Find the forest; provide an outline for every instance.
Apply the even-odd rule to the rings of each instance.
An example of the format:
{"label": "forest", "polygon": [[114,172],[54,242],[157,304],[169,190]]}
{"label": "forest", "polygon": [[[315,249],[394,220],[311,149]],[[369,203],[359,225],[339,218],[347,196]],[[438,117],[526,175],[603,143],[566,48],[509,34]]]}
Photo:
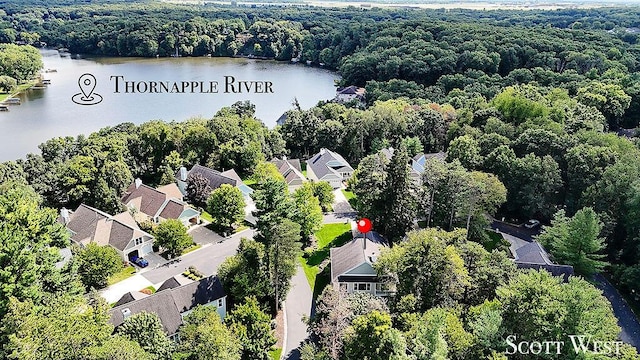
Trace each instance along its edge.
{"label": "forest", "polygon": [[[522,338],[560,340],[564,334],[589,331],[597,340],[614,341],[619,331],[611,306],[587,278],[603,270],[632,302],[640,291],[640,138],[616,130],[637,128],[640,120],[639,56],[637,39],[640,9],[596,9],[541,12],[385,9],[327,9],[280,7],[182,6],[144,2],[108,1],[83,5],[62,0],[45,7],[42,1],[0,1],[0,42],[63,47],[74,53],[124,56],[257,56],[289,61],[292,57],[339,71],[343,84],[366,86],[367,104],[323,102],[307,110],[294,106],[283,125],[270,130],[255,115],[254,106],[248,101],[234,104],[209,117],[178,122],[150,121],[139,125],[125,123],[87,135],[54,138],[40,145],[40,152],[0,164],[0,358],[28,358],[32,347],[65,359],[127,359],[133,356],[152,359],[264,359],[272,342],[268,315],[287,291],[296,264],[273,260],[274,238],[286,239],[287,256],[295,260],[313,229],[303,229],[304,219],[322,213],[312,187],[288,195],[284,181],[263,161],[284,155],[305,160],[324,147],[339,152],[356,170],[348,185],[360,216],[368,216],[393,245],[376,263],[377,273],[397,290],[386,302],[363,294],[342,297],[330,288],[318,296],[316,315],[309,320],[311,339],[301,350],[302,359],[504,359],[504,337],[510,333]],[[156,318],[139,320],[150,325],[143,339],[128,327],[114,332],[106,323],[107,306],[93,295],[84,297],[78,264],[56,270],[51,249],[68,245],[68,235],[55,220],[57,209],[84,203],[110,213],[122,211],[120,196],[136,176],[151,186],[172,183],[178,167],[198,164],[237,171],[243,179],[255,179],[259,237],[242,242],[237,254],[227,260],[219,273],[235,307],[230,321],[223,324],[204,310],[187,320],[183,340],[168,345]],[[574,266],[577,275],[566,283],[543,271],[518,271],[502,249],[488,249],[488,215],[515,223],[537,218],[544,224],[539,239],[557,260]],[[408,165],[416,154],[446,152],[446,162],[428,162],[419,186],[410,181]],[[74,337],[70,336],[66,314],[78,306],[87,309],[73,319],[83,325]],[[601,359],[638,359],[637,351],[625,345],[621,354]],[[49,344],[30,334],[55,330],[57,341]],[[221,339],[214,348],[197,347],[205,335]],[[6,53],[34,50],[29,46],[6,44]],[[385,158],[379,151],[394,147],[393,158]],[[247,318],[255,319],[254,333],[247,332]],[[578,355],[564,352],[557,359],[579,359]],[[415,229],[415,219],[424,219],[423,229]],[[269,271],[281,264],[278,275]]]}

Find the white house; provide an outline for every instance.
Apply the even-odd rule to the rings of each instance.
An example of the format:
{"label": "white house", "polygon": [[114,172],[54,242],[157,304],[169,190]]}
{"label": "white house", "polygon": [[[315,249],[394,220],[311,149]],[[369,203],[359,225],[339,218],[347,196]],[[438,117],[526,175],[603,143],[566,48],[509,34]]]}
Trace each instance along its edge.
{"label": "white house", "polygon": [[307,179],[302,172],[299,159],[287,159],[285,156],[281,159],[274,158],[270,161],[277,167],[279,172],[284,178],[288,186],[290,191],[294,191],[301,186],[307,181]]}
{"label": "white house", "polygon": [[349,86],[347,87],[338,89],[336,95],[335,100],[338,102],[344,103],[356,100],[363,102],[365,101],[366,92],[364,88],[353,86]]}
{"label": "white house", "polygon": [[336,189],[341,187],[342,183],[350,178],[354,170],[342,156],[328,149],[322,148],[319,153],[307,160],[307,174],[308,178],[314,181],[327,181]]}

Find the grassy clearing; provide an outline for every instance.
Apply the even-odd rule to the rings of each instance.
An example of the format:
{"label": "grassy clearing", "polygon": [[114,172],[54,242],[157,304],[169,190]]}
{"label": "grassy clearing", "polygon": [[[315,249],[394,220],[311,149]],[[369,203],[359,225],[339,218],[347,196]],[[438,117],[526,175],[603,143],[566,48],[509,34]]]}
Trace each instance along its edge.
{"label": "grassy clearing", "polygon": [[35,82],[30,82],[24,84],[18,85],[17,89],[13,92],[12,93],[8,93],[0,94],[0,102],[4,101],[5,100],[10,97],[13,97],[22,92],[30,88],[34,85],[35,85]]}
{"label": "grassy clearing", "polygon": [[337,224],[327,224],[314,234],[317,240],[317,248],[309,256],[305,257],[301,256],[299,259],[308,282],[315,296],[324,289],[329,282],[330,272],[328,265],[321,274],[319,271],[319,265],[329,257],[331,247],[339,247],[352,239],[351,228],[350,224],[339,223]]}
{"label": "grassy clearing", "polygon": [[355,209],[356,207],[356,196],[353,192],[342,189],[341,191],[351,206],[352,207]]}
{"label": "grassy clearing", "polygon": [[273,360],[279,360],[281,356],[282,350],[282,348],[276,348],[273,350],[269,351],[269,358]]}
{"label": "grassy clearing", "polygon": [[202,247],[202,245],[200,244],[194,244],[188,248],[183,250],[182,253],[182,255],[184,255],[196,250]]}
{"label": "grassy clearing", "polygon": [[203,210],[201,213],[200,218],[208,222],[212,222],[213,220],[212,216],[207,212]]}
{"label": "grassy clearing", "polygon": [[136,273],[136,269],[132,266],[130,265],[126,267],[125,267],[117,273],[111,276],[107,281],[107,282],[109,286],[124,280],[132,276]]}

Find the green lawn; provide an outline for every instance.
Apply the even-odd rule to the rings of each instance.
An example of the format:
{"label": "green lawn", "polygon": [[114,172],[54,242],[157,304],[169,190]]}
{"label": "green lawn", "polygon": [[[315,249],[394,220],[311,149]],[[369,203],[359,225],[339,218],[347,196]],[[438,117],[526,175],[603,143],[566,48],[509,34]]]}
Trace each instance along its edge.
{"label": "green lawn", "polygon": [[273,350],[269,351],[269,358],[273,360],[279,360],[281,356],[282,350],[282,348],[276,348]]}
{"label": "green lawn", "polygon": [[136,269],[132,266],[129,266],[125,267],[117,273],[111,276],[107,281],[107,282],[109,286],[126,279],[134,275],[136,271]]}
{"label": "green lawn", "polygon": [[248,186],[251,187],[256,184],[256,183],[255,179],[249,178],[247,179],[243,179],[243,183]]}
{"label": "green lawn", "polygon": [[194,243],[193,245],[188,248],[187,248],[182,251],[182,255],[184,255],[191,252],[196,250],[202,247],[202,245],[200,244],[196,244]]}
{"label": "green lawn", "polygon": [[22,84],[18,86],[17,90],[12,93],[10,93],[0,94],[0,102],[5,101],[8,97],[12,97],[25,90],[30,88],[31,87],[36,83],[34,82],[29,82],[31,83]]}
{"label": "green lawn", "polygon": [[354,208],[355,208],[356,195],[353,192],[349,191],[342,189],[344,190],[341,190],[343,194],[346,198],[350,205]]}
{"label": "green lawn", "polygon": [[212,216],[207,212],[204,209],[201,213],[200,217],[204,220],[210,222],[214,221],[213,220]]}
{"label": "green lawn", "polygon": [[319,273],[319,266],[324,260],[329,259],[330,247],[339,247],[352,239],[351,228],[350,224],[339,223],[337,224],[327,224],[314,234],[317,240],[317,249],[307,257],[298,257],[303,269],[306,277],[311,288],[315,295],[321,291],[329,283],[327,267],[323,273]]}

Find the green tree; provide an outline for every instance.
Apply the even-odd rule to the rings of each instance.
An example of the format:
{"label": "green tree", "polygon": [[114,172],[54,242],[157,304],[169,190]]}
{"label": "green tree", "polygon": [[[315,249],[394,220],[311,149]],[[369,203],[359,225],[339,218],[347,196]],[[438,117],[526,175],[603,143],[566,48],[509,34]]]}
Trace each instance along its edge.
{"label": "green tree", "polygon": [[410,358],[406,353],[407,344],[405,339],[401,332],[391,327],[391,315],[375,310],[368,314],[359,316],[353,320],[352,325],[345,331],[345,343],[344,347],[345,359],[352,360],[360,359],[381,360],[393,359],[397,360]]}
{"label": "green tree", "polygon": [[466,241],[466,234],[464,230],[457,230],[449,233],[441,230],[428,229],[407,233],[407,239],[388,250],[381,253],[375,265],[376,270],[390,285],[396,289],[395,298],[399,302],[404,296],[414,296],[416,300],[416,310],[426,310],[435,306],[451,306],[463,298],[465,289],[469,284],[469,275],[463,260],[453,244]]}
{"label": "green tree", "polygon": [[259,185],[265,182],[266,180],[271,178],[274,179],[284,180],[283,176],[279,173],[278,168],[272,163],[263,161],[257,164],[253,171],[252,179]]}
{"label": "green tree", "polygon": [[181,255],[183,250],[187,248],[193,244],[193,238],[187,233],[187,229],[181,221],[176,219],[167,219],[160,223],[154,232],[156,244],[164,248],[173,256],[177,256]]}
{"label": "green tree", "polygon": [[318,198],[314,195],[312,183],[307,182],[293,192],[293,200],[296,206],[296,211],[293,218],[295,222],[299,224],[301,228],[301,233],[304,240],[307,240],[315,231],[319,230],[323,219],[323,215]]}
{"label": "green tree", "polygon": [[156,360],[155,356],[146,352],[139,344],[134,341],[129,340],[122,336],[116,335],[110,338],[100,346],[94,347],[89,349],[89,354],[85,359],[92,360],[128,360],[132,359],[147,360]]}
{"label": "green tree", "polygon": [[456,358],[461,359],[466,357],[473,342],[473,336],[465,331],[460,320],[455,312],[447,309],[439,308],[433,308],[424,313],[418,320],[413,323],[411,328],[406,334],[407,341],[412,354],[418,359],[439,359]]}
{"label": "green tree", "polygon": [[629,107],[631,103],[631,97],[625,93],[624,89],[619,84],[609,84],[598,81],[594,81],[578,89],[577,95],[580,102],[585,105],[595,107],[606,117],[610,127],[614,129],[618,128],[621,119],[625,112]]}
{"label": "green tree", "polygon": [[214,220],[213,224],[226,230],[231,228],[235,224],[240,222],[244,219],[245,213],[245,208],[246,204],[241,191],[236,187],[228,184],[224,184],[212,192],[207,202],[207,210]]}
{"label": "green tree", "polygon": [[107,246],[101,246],[94,243],[89,243],[85,248],[81,249],[77,255],[79,263],[79,274],[86,289],[92,289],[90,288],[100,289],[106,286],[108,278],[119,271],[123,268],[123,260],[114,248]]}
{"label": "green tree", "polygon": [[218,275],[224,285],[226,291],[235,302],[241,301],[247,297],[251,297],[255,298],[264,306],[270,303],[273,293],[273,288],[271,285],[270,276],[267,267],[267,262],[264,244],[258,242],[251,239],[242,238],[236,255],[228,258],[221,264],[218,271]]}
{"label": "green tree", "polygon": [[0,75],[0,91],[6,93],[10,93],[16,90],[17,88],[17,80],[9,76],[4,75]]}
{"label": "green tree", "polygon": [[417,211],[416,193],[417,189],[410,176],[408,163],[409,159],[405,148],[401,147],[395,151],[388,168],[385,183],[385,187],[381,194],[384,207],[380,227],[389,240],[393,242],[398,241],[413,225]]}
{"label": "green tree", "polygon": [[268,353],[276,342],[276,339],[271,328],[271,320],[269,316],[261,310],[255,298],[246,298],[242,304],[238,304],[231,312],[225,321],[227,322],[231,331],[238,340],[242,346],[242,360],[267,360],[269,357]]}
{"label": "green tree", "polygon": [[259,232],[257,240],[264,242],[269,247],[266,241],[271,238],[270,233],[273,228],[281,219],[290,218],[293,214],[294,209],[293,204],[288,193],[287,185],[284,181],[273,178],[269,178],[262,184],[261,188],[253,193],[252,197],[255,203],[256,209],[253,214],[257,219],[257,228]]}
{"label": "green tree", "polygon": [[464,167],[470,170],[475,169],[482,161],[480,154],[480,148],[476,140],[472,137],[468,135],[464,135],[453,140],[450,144],[447,153],[447,161],[451,162],[455,159],[459,160]]}
{"label": "green tree", "polygon": [[268,268],[272,285],[274,289],[274,308],[276,313],[280,306],[280,301],[285,298],[290,286],[291,279],[296,272],[297,260],[300,250],[300,238],[301,228],[299,224],[287,219],[283,219],[271,229],[270,236],[267,240]]}
{"label": "green tree", "polygon": [[379,204],[382,200],[382,192],[384,188],[387,175],[386,169],[389,161],[382,153],[379,152],[368,156],[363,159],[355,170],[348,182],[348,186],[356,196],[357,201],[356,208],[361,216],[369,218],[375,223],[378,223],[382,215],[382,209]]}
{"label": "green tree", "polygon": [[103,342],[108,341],[113,328],[108,322],[108,305],[102,300],[96,298],[89,302],[82,296],[59,295],[51,298],[46,305],[37,305],[29,301],[21,303],[12,297],[7,315],[2,323],[3,332],[9,332],[8,341],[4,348],[7,359],[23,359],[27,360],[50,359],[87,359],[93,347],[100,346]]}
{"label": "green tree", "polygon": [[328,182],[324,181],[320,181],[316,182],[312,182],[313,195],[317,197],[321,206],[323,211],[332,211],[332,205],[335,199],[335,195],[332,187]]}
{"label": "green tree", "polygon": [[590,276],[602,270],[608,264],[601,260],[605,256],[597,254],[605,249],[604,239],[599,237],[602,230],[602,225],[598,216],[593,209],[588,207],[580,210],[571,218],[566,218],[563,211],[558,212],[554,217],[551,227],[544,227],[543,231],[538,238],[540,242],[548,246],[557,261],[573,266],[576,273],[586,276]]}
{"label": "green tree", "polygon": [[198,360],[207,360],[211,359],[222,360],[240,360],[242,345],[237,337],[234,337],[232,333],[222,321],[216,309],[212,307],[202,306],[198,306],[185,318],[184,323],[180,330],[180,352],[189,359]]}
{"label": "green tree", "polygon": [[125,320],[117,329],[117,334],[137,343],[147,352],[154,355],[159,359],[170,359],[173,348],[173,345],[164,332],[162,324],[158,316],[154,313],[141,312],[133,315]]}

